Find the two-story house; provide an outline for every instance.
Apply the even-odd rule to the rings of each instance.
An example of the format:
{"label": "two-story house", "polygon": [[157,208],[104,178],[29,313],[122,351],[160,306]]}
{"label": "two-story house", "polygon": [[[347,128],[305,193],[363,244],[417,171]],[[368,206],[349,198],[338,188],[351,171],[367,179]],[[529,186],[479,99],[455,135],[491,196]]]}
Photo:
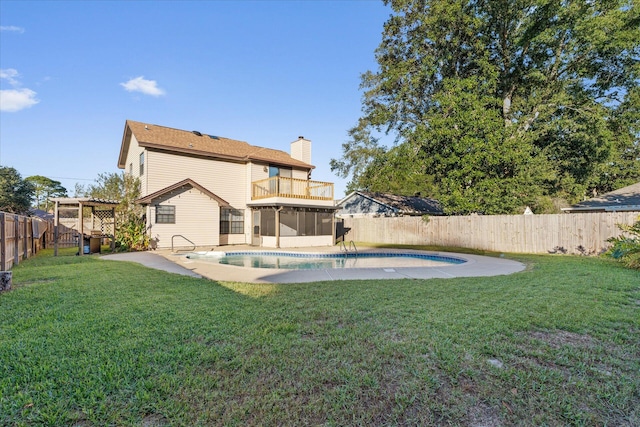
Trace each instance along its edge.
{"label": "two-story house", "polygon": [[118,163],[118,167],[141,180],[141,196],[136,202],[146,207],[146,222],[152,240],[158,248],[196,246],[201,247],[234,244],[248,244],[267,247],[333,246],[334,215],[335,209],[333,183],[311,181],[311,141],[301,137],[291,143],[291,153],[252,145],[245,142],[194,131],[187,131],[126,120]]}

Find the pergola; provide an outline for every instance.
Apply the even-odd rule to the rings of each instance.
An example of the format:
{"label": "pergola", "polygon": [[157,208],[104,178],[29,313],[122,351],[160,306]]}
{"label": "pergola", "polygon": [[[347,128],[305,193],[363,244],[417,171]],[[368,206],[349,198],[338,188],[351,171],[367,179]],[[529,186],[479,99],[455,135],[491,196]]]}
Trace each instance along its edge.
{"label": "pergola", "polygon": [[[116,221],[115,210],[120,201],[91,198],[50,198],[51,201],[55,203],[54,220],[54,256],[58,255],[59,228],[60,222],[60,211],[76,210],[78,214],[77,223],[79,256],[84,255],[84,242],[85,238],[94,238],[101,239],[107,237],[111,239],[111,248],[115,249],[115,241]],[[89,235],[85,237],[85,228],[84,213],[84,207],[91,208],[91,219],[89,231]]]}

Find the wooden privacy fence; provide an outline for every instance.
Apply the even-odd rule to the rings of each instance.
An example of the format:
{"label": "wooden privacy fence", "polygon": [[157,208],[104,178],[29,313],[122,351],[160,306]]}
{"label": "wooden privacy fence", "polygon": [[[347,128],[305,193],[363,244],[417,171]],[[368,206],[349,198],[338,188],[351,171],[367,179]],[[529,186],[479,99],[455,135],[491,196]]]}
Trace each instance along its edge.
{"label": "wooden privacy fence", "polygon": [[40,219],[0,212],[0,271],[8,271],[22,260],[26,259],[36,254],[43,246],[44,236],[49,227],[49,223]]}
{"label": "wooden privacy fence", "polygon": [[600,254],[610,246],[606,239],[623,235],[617,224],[631,225],[640,218],[640,212],[604,212],[597,213],[558,214],[554,215],[514,215],[429,217],[427,221],[420,217],[344,217],[344,227],[349,230],[344,239],[359,242],[385,244],[429,245],[463,247],[498,252],[523,253]]}

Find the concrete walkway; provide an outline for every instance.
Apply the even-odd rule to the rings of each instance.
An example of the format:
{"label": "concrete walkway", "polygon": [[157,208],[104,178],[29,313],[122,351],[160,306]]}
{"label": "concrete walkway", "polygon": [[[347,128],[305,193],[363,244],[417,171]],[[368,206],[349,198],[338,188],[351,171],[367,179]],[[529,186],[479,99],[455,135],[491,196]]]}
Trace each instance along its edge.
{"label": "concrete walkway", "polygon": [[118,253],[101,256],[100,259],[105,260],[125,261],[138,263],[148,267],[172,273],[201,278],[202,276],[186,268],[175,263],[160,255],[150,252],[130,252],[128,253]]}
{"label": "concrete walkway", "polygon": [[[411,279],[494,276],[511,274],[525,270],[525,264],[502,258],[453,253],[442,253],[442,255],[451,256],[467,260],[464,264],[430,267],[354,268],[303,270],[265,269],[240,267],[187,258],[185,253],[174,254],[166,249],[152,252],[139,252],[105,255],[101,259],[137,262],[146,266],[174,273],[197,277],[203,277],[218,281],[227,281],[251,283],[296,283],[339,280]],[[337,248],[296,248],[295,252],[338,252]],[[221,251],[257,251],[255,247],[226,246],[215,249]],[[407,250],[394,250],[398,252],[412,252]],[[391,249],[384,249],[385,252],[395,251]],[[430,254],[439,254],[435,252],[424,252]],[[383,249],[369,249],[373,251]]]}

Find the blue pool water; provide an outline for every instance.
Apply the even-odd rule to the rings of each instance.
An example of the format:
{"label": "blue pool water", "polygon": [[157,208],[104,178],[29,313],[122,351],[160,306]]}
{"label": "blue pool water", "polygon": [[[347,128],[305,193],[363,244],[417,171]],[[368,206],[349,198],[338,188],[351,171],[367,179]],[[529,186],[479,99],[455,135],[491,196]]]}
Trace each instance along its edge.
{"label": "blue pool water", "polygon": [[324,269],[347,268],[383,268],[406,267],[432,267],[445,266],[465,263],[464,259],[448,256],[430,254],[406,252],[389,252],[331,253],[271,252],[257,251],[255,252],[213,252],[189,254],[187,258],[196,260],[243,267],[270,269]]}

